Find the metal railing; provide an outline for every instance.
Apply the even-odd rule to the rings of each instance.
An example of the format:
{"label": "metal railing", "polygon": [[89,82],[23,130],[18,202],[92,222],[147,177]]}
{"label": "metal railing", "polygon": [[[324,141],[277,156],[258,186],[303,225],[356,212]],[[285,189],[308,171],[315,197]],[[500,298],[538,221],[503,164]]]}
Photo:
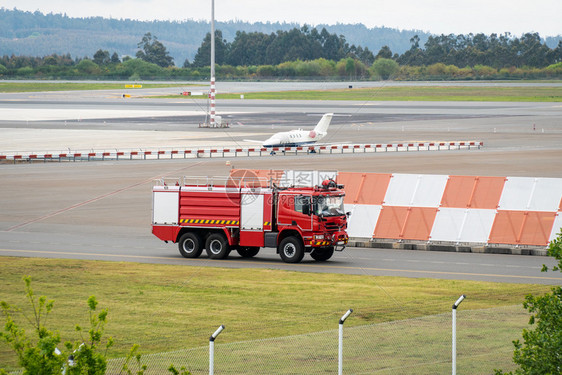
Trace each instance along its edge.
{"label": "metal railing", "polygon": [[0,161],[24,162],[44,161],[73,161],[138,160],[209,158],[242,157],[273,156],[284,156],[308,154],[357,154],[387,152],[449,151],[454,150],[466,150],[479,149],[483,146],[483,142],[475,141],[460,141],[458,142],[432,142],[377,144],[346,144],[326,146],[276,147],[272,148],[256,147],[214,147],[188,148],[172,147],[137,149],[85,150],[43,151],[10,151],[0,152]]}

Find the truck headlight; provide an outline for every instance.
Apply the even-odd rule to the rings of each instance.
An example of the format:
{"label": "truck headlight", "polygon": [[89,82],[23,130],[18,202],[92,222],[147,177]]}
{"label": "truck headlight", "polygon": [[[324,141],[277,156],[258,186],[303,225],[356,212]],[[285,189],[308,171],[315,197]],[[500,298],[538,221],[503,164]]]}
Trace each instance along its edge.
{"label": "truck headlight", "polygon": [[325,234],[322,234],[318,235],[314,235],[314,239],[317,240],[323,240],[325,238],[324,235]]}

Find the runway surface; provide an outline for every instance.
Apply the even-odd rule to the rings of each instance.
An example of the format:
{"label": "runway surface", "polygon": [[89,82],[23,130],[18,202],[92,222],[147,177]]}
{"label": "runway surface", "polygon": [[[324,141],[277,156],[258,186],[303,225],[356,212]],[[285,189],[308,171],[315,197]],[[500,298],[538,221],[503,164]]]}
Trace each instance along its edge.
{"label": "runway surface", "polygon": [[[419,173],[548,177],[562,177],[562,106],[558,103],[497,103],[262,101],[232,100],[219,102],[218,111],[232,126],[227,129],[200,129],[197,124],[203,120],[204,101],[130,98],[124,100],[118,91],[105,92],[0,94],[0,150],[39,151],[48,149],[176,146],[191,147],[202,145],[242,145],[247,138],[265,139],[269,134],[298,127],[312,127],[324,112],[336,113],[329,131],[328,142],[388,142],[476,140],[485,141],[483,150],[465,151],[344,155],[275,156],[258,159],[250,158],[230,159],[235,168],[284,169],[322,169],[388,173]],[[327,272],[555,284],[562,284],[562,279],[556,273],[539,273],[541,265],[552,260],[545,257],[444,253],[352,248],[334,256],[333,260],[325,264],[314,263],[308,256],[301,265],[284,265],[271,249],[265,250],[254,260],[244,260],[233,254],[228,260],[220,261],[182,259],[174,244],[164,244],[150,234],[151,187],[153,178],[191,175],[226,175],[230,168],[224,159],[210,160],[181,160],[13,164],[0,164],[0,208],[0,254],[10,256],[58,257],[230,267],[266,267],[313,272]]]}
{"label": "runway surface", "polygon": [[165,264],[194,266],[240,268],[265,268],[294,271],[381,276],[397,276],[518,283],[562,285],[562,278],[554,273],[540,273],[542,264],[555,265],[551,258],[540,257],[495,255],[489,254],[448,253],[379,249],[348,248],[334,256],[329,262],[318,263],[308,256],[299,264],[284,264],[273,249],[264,249],[253,259],[240,258],[235,251],[225,260],[210,260],[204,253],[199,259],[185,259],[180,256],[176,244],[166,244],[146,234],[137,236],[124,235],[100,236],[93,238],[85,237],[80,234],[71,234],[31,233],[27,232],[23,238],[20,233],[3,233],[3,246],[0,250],[0,255],[31,257],[77,259]]}

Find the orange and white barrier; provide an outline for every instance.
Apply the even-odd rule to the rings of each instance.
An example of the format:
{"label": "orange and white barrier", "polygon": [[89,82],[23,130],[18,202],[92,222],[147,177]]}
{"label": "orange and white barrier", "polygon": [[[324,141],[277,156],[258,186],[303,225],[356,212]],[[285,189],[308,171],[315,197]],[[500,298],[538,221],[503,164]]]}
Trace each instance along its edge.
{"label": "orange and white barrier", "polygon": [[[429,175],[397,174],[387,175],[348,173],[338,173],[338,182],[345,184],[358,192],[346,196],[346,209],[352,212],[350,220],[350,237],[371,237],[375,239],[412,240],[441,242],[546,246],[561,229],[562,179],[557,178],[501,177]],[[373,183],[378,185],[374,190]]]}
{"label": "orange and white barrier", "polygon": [[315,153],[320,154],[342,154],[392,152],[435,151],[466,150],[480,149],[484,142],[474,141],[459,141],[457,142],[428,142],[385,144],[346,144],[322,146],[276,147],[272,148],[239,146],[223,147],[183,148],[142,149],[82,150],[50,151],[35,152],[0,152],[0,161],[33,161],[37,160],[48,161],[72,161],[129,160],[197,158],[248,157],[279,155],[298,155]]}
{"label": "orange and white barrier", "polygon": [[348,228],[349,237],[377,241],[441,243],[449,244],[531,246],[546,246],[562,229],[562,178],[500,177],[474,176],[360,173],[347,172],[259,171],[259,176],[285,180],[289,183],[299,182],[315,184],[323,178],[337,175],[338,184],[345,185],[346,196],[344,202],[346,211],[351,211]]}

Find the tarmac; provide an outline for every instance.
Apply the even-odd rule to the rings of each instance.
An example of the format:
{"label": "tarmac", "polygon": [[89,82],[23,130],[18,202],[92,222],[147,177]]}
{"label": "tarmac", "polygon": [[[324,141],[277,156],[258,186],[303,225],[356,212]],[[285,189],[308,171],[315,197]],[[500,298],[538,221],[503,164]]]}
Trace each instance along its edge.
{"label": "tarmac", "polygon": [[[124,227],[138,233],[149,231],[150,183],[158,177],[176,178],[185,175],[227,175],[232,168],[269,169],[335,170],[357,172],[499,176],[562,177],[562,105],[558,103],[395,102],[229,100],[218,102],[217,110],[229,127],[216,129],[198,128],[205,119],[206,100],[122,98],[123,89],[114,91],[17,94],[0,94],[0,152],[40,152],[50,150],[69,151],[75,149],[105,150],[118,148],[248,146],[247,139],[263,140],[275,132],[298,128],[313,127],[323,113],[335,113],[326,142],[383,143],[474,140],[484,142],[482,149],[468,150],[333,155],[325,154],[195,160],[133,160],[84,162],[0,164],[0,187],[4,193],[0,199],[0,230],[52,230],[65,232],[71,226],[94,235],[112,233]],[[444,246],[409,243],[379,243],[363,240],[352,242],[354,246],[393,247],[398,249],[485,252],[544,255],[544,249],[452,246]],[[76,202],[88,202],[93,197],[104,197],[79,209],[72,208]],[[107,192],[126,191],[127,195],[117,194],[105,197]]]}

